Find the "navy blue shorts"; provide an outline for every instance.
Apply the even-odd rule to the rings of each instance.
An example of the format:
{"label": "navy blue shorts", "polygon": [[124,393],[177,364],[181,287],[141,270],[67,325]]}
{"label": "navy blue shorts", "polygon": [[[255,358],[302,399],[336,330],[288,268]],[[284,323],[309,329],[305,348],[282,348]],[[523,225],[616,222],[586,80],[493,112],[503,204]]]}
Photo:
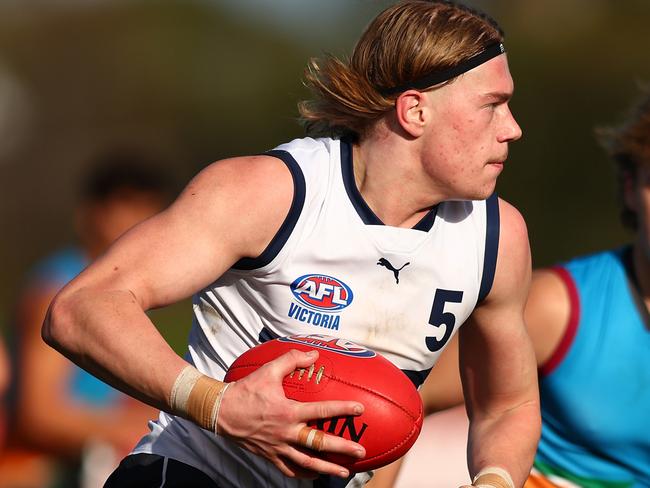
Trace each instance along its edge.
{"label": "navy blue shorts", "polygon": [[217,484],[203,472],[191,466],[175,460],[154,454],[135,454],[125,457],[106,482],[103,488],[219,488]]}

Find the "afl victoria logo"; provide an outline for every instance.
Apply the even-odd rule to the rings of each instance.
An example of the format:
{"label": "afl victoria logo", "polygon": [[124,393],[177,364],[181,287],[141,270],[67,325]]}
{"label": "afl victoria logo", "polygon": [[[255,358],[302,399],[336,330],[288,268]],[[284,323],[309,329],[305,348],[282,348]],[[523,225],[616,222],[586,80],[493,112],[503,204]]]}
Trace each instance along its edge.
{"label": "afl victoria logo", "polygon": [[371,358],[376,356],[375,352],[348,340],[320,334],[309,334],[307,335],[296,335],[277,338],[282,342],[290,342],[307,345],[336,353],[359,358]]}
{"label": "afl victoria logo", "polygon": [[353,301],[353,294],[351,288],[339,279],[330,276],[317,274],[309,274],[297,278],[291,285],[291,290],[296,299],[303,305],[309,308],[321,311],[330,312],[338,311],[348,306]]}

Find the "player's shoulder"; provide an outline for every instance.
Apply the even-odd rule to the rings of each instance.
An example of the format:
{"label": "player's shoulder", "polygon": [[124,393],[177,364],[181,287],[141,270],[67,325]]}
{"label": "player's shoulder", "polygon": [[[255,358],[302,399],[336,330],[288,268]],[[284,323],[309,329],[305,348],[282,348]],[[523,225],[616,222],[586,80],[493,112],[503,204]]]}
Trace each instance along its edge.
{"label": "player's shoulder", "polygon": [[306,137],[302,138],[298,138],[282,144],[273,149],[270,153],[282,151],[298,155],[307,155],[313,157],[326,157],[333,152],[339,151],[341,146],[340,147],[341,141],[337,139],[327,138],[317,138]]}
{"label": "player's shoulder", "polygon": [[497,268],[497,273],[500,269],[510,273],[527,272],[530,268],[531,262],[530,249],[527,226],[523,216],[516,207],[500,197],[498,200],[499,214],[499,238]]}
{"label": "player's shoulder", "polygon": [[231,186],[241,187],[242,185],[256,187],[262,191],[264,187],[282,183],[289,175],[285,164],[273,155],[261,154],[255,155],[233,157],[219,160],[212,163],[201,170],[190,184],[194,186],[206,185],[213,189]]}
{"label": "player's shoulder", "polygon": [[501,229],[500,233],[503,238],[501,241],[505,244],[511,243],[515,244],[524,244],[528,245],[528,232],[526,223],[524,217],[516,207],[500,197],[499,196],[498,202],[500,225]]}
{"label": "player's shoulder", "polygon": [[229,212],[236,214],[247,213],[247,209],[255,212],[289,206],[293,192],[293,184],[291,174],[286,165],[279,159],[266,155],[254,155],[229,158],[216,161],[203,168],[188,184],[179,198],[178,203],[184,208],[193,208],[209,216],[212,210]]}
{"label": "player's shoulder", "polygon": [[260,154],[228,158],[217,161],[209,165],[200,172],[192,183],[195,185],[204,184],[212,188],[225,185],[238,187],[249,186],[260,191],[267,187],[282,185],[290,186],[296,179],[297,174],[304,172],[305,166],[320,167],[327,165],[311,164],[328,161],[332,153],[341,149],[338,140],[327,138],[314,139],[310,138],[300,138],[281,144],[270,150]]}
{"label": "player's shoulder", "polygon": [[531,256],[526,223],[521,213],[513,205],[502,199],[498,198],[499,220],[498,250],[493,283],[484,303],[490,305],[511,301],[516,297],[523,302],[529,286],[531,267]]}
{"label": "player's shoulder", "polygon": [[192,179],[170,211],[174,215],[186,222],[192,221],[194,226],[202,231],[206,239],[218,238],[225,248],[231,249],[237,259],[258,257],[269,244],[294,207],[300,207],[295,202],[304,198],[300,190],[304,185],[296,184],[296,174],[283,159],[267,154],[260,154],[222,159],[207,166]]}

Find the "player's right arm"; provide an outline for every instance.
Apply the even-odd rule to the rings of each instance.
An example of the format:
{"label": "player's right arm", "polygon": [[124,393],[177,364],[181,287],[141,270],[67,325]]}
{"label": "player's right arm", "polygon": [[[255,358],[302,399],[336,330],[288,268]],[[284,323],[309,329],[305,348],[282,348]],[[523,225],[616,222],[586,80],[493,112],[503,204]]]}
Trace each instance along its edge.
{"label": "player's right arm", "polygon": [[459,333],[459,347],[460,367],[467,413],[470,421],[468,444],[468,465],[474,485],[523,487],[532,465],[541,428],[535,354],[525,327],[524,311],[531,278],[531,260],[526,226],[522,216],[513,206],[499,200],[500,230],[498,256],[493,284],[488,295],[475,309]]}
{"label": "player's right arm", "polygon": [[[526,328],[532,342],[538,367],[544,366],[555,352],[566,331],[571,307],[567,287],[555,270],[547,268],[533,271],[524,313]],[[456,335],[450,342],[419,391],[423,401],[425,414],[429,415],[463,403],[463,395],[458,366],[458,343]]]}
{"label": "player's right arm", "polygon": [[[540,269],[533,272],[524,314],[526,329],[532,342],[538,367],[544,366],[556,350],[565,333],[569,318],[571,306],[567,289],[557,272],[551,269]],[[419,390],[426,416],[463,403],[463,395],[458,364],[458,341],[454,339],[450,342],[433,370]],[[400,470],[402,459],[378,470],[368,486],[374,488],[388,488],[394,485]]]}
{"label": "player's right arm", "polygon": [[[211,283],[241,258],[259,256],[279,229],[290,208],[294,184],[287,168],[277,157],[258,156],[219,161],[197,175],[169,208],[125,233],[110,249],[63,289],[52,302],[41,332],[45,341],[75,362],[110,384],[155,407],[188,417],[188,412],[173,411],[170,396],[176,380],[188,364],[172,350],[145,314],[146,310],[167,305],[187,297]],[[230,388],[223,399],[219,422],[219,430],[253,452],[265,456],[288,476],[313,475],[313,471],[342,476],[348,475],[345,469],[307,454],[295,446],[298,433],[308,419],[360,413],[362,406],[355,402],[298,403],[285,399],[280,380],[295,368],[310,366],[315,360],[314,356],[295,351],[267,365]],[[333,436],[326,436],[324,450],[356,456],[364,455],[361,445]]]}

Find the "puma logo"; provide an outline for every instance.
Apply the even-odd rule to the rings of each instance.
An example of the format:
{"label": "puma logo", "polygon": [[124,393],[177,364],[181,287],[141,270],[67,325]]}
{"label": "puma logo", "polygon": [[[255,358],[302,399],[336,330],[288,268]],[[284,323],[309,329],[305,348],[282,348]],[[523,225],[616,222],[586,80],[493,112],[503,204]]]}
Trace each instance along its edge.
{"label": "puma logo", "polygon": [[411,263],[407,262],[399,268],[397,270],[387,259],[383,258],[380,258],[378,262],[376,264],[384,267],[393,272],[397,284],[399,284],[399,272],[405,267]]}

